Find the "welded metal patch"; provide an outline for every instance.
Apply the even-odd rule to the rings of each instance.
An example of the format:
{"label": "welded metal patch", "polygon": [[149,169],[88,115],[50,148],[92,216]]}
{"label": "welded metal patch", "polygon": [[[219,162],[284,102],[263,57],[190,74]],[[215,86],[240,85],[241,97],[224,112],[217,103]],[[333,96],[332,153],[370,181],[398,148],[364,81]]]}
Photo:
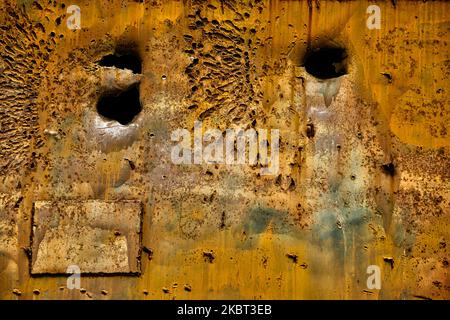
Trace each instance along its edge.
{"label": "welded metal patch", "polygon": [[87,201],[38,201],[34,203],[32,241],[31,273],[35,275],[42,274],[59,274],[66,273],[68,267],[72,265],[78,266],[83,274],[138,274],[140,270],[140,245],[142,206],[140,201],[119,201],[111,202],[95,200]]}

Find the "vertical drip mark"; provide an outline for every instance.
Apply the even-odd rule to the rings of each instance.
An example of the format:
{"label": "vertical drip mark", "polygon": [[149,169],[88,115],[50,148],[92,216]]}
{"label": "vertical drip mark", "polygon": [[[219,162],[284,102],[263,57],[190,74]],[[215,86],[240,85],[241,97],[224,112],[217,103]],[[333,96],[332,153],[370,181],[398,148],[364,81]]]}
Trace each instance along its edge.
{"label": "vertical drip mark", "polygon": [[308,0],[308,27],[307,44],[307,50],[308,52],[311,48],[311,39],[312,21],[312,12],[313,14],[312,0]]}
{"label": "vertical drip mark", "polygon": [[308,110],[306,109],[307,107],[307,103],[306,92],[306,88],[305,81],[306,81],[304,77],[301,78],[302,92],[302,99],[304,110]]}

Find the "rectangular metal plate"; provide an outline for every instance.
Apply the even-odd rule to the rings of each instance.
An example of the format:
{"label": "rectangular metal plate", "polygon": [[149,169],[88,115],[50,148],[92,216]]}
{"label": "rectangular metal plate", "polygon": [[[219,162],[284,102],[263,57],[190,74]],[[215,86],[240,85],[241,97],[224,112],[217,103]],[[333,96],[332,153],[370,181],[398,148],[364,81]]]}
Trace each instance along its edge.
{"label": "rectangular metal plate", "polygon": [[38,201],[34,203],[32,241],[31,273],[35,275],[40,274],[62,274],[67,272],[67,268],[72,265],[78,266],[82,274],[122,274],[129,273],[136,274],[140,273],[140,256],[142,206],[140,201],[116,201],[112,202],[95,200],[87,201]]}

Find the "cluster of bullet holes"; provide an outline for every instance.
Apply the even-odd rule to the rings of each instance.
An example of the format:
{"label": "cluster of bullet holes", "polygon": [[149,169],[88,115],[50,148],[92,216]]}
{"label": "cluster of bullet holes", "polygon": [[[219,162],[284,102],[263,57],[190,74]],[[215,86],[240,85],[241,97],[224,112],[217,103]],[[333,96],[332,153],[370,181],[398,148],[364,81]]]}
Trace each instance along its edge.
{"label": "cluster of bullet holes", "polygon": [[[97,104],[97,112],[102,116],[110,120],[115,120],[121,124],[126,125],[132,122],[135,117],[140,113],[142,109],[140,99],[139,85],[134,85],[120,92],[109,93],[101,96]],[[103,57],[98,64],[105,67],[115,67],[121,69],[128,69],[136,74],[140,74],[142,70],[142,63],[141,59],[135,50],[129,47],[119,49],[113,54]]]}
{"label": "cluster of bullet holes", "polygon": [[317,78],[322,80],[335,78],[343,75],[347,73],[347,60],[346,62],[347,55],[346,50],[342,48],[324,47],[311,50],[305,55],[304,64],[305,69],[308,73]]}

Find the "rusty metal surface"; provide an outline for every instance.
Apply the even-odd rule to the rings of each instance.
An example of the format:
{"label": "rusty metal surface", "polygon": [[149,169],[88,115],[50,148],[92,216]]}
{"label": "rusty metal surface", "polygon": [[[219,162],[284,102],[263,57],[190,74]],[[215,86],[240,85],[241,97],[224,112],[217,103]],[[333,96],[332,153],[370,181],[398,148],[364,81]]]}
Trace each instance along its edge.
{"label": "rusty metal surface", "polygon": [[[67,29],[69,2],[1,0],[0,19],[0,299],[436,299],[450,299],[449,249],[450,233],[449,42],[450,4],[445,1],[375,1],[381,9],[381,29],[366,28],[368,1],[102,1],[77,1],[81,14],[81,29]],[[279,167],[277,173],[265,175],[263,163],[237,165],[197,163],[179,165],[171,160],[173,132],[184,128],[195,141],[196,121],[201,121],[203,132],[214,128],[224,134],[229,128],[279,129]],[[346,57],[335,64],[336,75],[321,78],[310,69],[307,57],[329,47],[345,51]],[[81,290],[68,288],[64,274],[71,263],[81,268]],[[138,69],[113,63],[110,57],[118,52],[137,56]],[[381,270],[381,289],[367,288],[370,266]],[[116,103],[136,112],[116,122],[110,112]]]}

